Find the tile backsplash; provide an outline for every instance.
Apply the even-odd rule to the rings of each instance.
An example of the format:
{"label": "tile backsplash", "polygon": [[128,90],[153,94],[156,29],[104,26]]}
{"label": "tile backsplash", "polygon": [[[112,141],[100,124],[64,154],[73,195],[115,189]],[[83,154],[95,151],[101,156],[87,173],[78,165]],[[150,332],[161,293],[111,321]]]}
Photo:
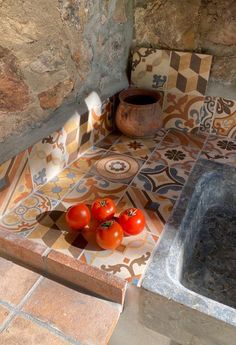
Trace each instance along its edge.
{"label": "tile backsplash", "polygon": [[[62,128],[46,137],[15,157],[0,165],[0,217],[6,214],[13,209],[33,192],[37,190],[53,178],[72,162],[77,160],[79,156],[112,131],[112,100],[107,100],[101,105],[94,108],[82,115],[76,114],[68,120]],[[52,185],[56,185],[56,181],[52,181]]]}
{"label": "tile backsplash", "polygon": [[163,96],[163,126],[167,129],[177,129],[182,131],[195,133],[199,131],[205,134],[215,134],[236,139],[236,100],[231,100],[218,97],[206,96],[206,91],[211,68],[212,56],[203,54],[163,50],[151,48],[139,48],[134,51],[132,65],[131,86],[141,87],[158,90]]}

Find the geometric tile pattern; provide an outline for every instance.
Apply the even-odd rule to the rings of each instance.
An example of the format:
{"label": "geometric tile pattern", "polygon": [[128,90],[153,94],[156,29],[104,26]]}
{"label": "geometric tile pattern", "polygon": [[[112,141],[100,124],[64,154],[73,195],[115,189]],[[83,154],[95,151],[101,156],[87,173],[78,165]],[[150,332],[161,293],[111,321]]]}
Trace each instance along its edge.
{"label": "geometric tile pattern", "polygon": [[112,117],[112,104],[110,100],[109,102],[105,102],[100,105],[100,106],[93,107],[89,113],[89,124],[92,135],[92,138],[93,144],[100,141],[108,135],[112,130],[112,124],[113,126]]}
{"label": "geometric tile pattern", "polygon": [[177,199],[188,177],[188,172],[184,170],[180,169],[173,168],[148,161],[145,165],[141,170],[132,183],[132,186],[140,189],[145,190],[152,192],[157,193],[168,198]]}
{"label": "geometric tile pattern", "polygon": [[157,89],[158,90],[165,90],[167,85],[167,81],[170,59],[170,51],[150,48],[139,48],[134,52],[132,62],[132,67],[131,84],[141,87]]}
{"label": "geometric tile pattern", "polygon": [[209,77],[210,69],[212,60],[212,56],[200,54],[172,51],[171,56],[170,63],[170,67],[168,75],[167,89],[173,93],[177,92],[177,93],[197,95],[205,95],[205,93]]}
{"label": "geometric tile pattern", "polygon": [[223,98],[217,98],[216,102],[215,115],[213,120],[212,133],[216,134],[220,136],[226,136],[230,138],[236,139],[236,101],[232,100],[228,100]]}
{"label": "geometric tile pattern", "polygon": [[146,230],[160,237],[160,235],[172,211],[175,201],[162,196],[155,193],[151,193],[147,191],[138,189],[137,188],[129,187],[119,202],[117,206],[117,211],[118,213],[127,208],[135,207],[141,209],[145,216],[146,222]]}
{"label": "geometric tile pattern", "polygon": [[94,165],[103,155],[107,153],[107,151],[96,147],[93,147],[87,151],[86,152],[86,153],[79,157],[79,159],[74,162],[71,166],[72,168],[77,170],[81,173],[88,173],[90,170]]}
{"label": "geometric tile pattern", "polygon": [[33,188],[29,166],[27,151],[24,151],[14,158],[0,165],[0,216],[4,215],[17,205],[21,201],[25,198],[31,193]]}
{"label": "geometric tile pattern", "polygon": [[200,96],[185,95],[170,93],[166,93],[165,96],[163,111],[163,125],[165,129],[176,129],[188,132],[194,133],[196,134],[200,125],[201,109],[204,103],[204,97]]}

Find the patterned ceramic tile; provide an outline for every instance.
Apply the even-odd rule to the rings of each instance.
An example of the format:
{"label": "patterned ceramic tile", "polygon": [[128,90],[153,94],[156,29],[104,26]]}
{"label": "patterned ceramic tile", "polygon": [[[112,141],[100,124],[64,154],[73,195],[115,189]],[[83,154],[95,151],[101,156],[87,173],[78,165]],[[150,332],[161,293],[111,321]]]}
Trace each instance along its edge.
{"label": "patterned ceramic tile", "polygon": [[121,245],[117,249],[113,251],[109,250],[103,250],[97,251],[97,247],[93,248],[91,245],[89,249],[85,249],[84,253],[79,259],[89,264],[97,267],[105,271],[118,276],[122,278],[135,285],[137,285],[144,271],[153,250],[156,244],[157,238],[155,235],[151,234],[144,230],[140,235],[136,236],[125,237]]}
{"label": "patterned ceramic tile", "polygon": [[93,147],[90,149],[71,165],[72,168],[76,169],[82,173],[88,173],[93,166],[107,151],[99,148]]}
{"label": "patterned ceramic tile", "polygon": [[223,98],[217,98],[216,105],[215,115],[213,121],[212,131],[211,132],[216,134],[220,136],[225,136],[236,139],[236,101],[232,100],[228,100]]}
{"label": "patterned ceramic tile", "polygon": [[95,144],[95,146],[100,148],[108,150],[120,137],[122,135],[119,133],[114,132],[110,134],[100,141]]}
{"label": "patterned ceramic tile", "polygon": [[28,235],[28,239],[32,240],[35,242],[48,246],[48,247],[61,252],[72,257],[77,258],[81,255],[84,249],[88,243],[84,238],[80,232],[71,231],[66,223],[65,216],[67,208],[61,202],[54,210],[47,212],[43,218],[39,221],[37,227]]}
{"label": "patterned ceramic tile", "polygon": [[119,202],[117,206],[117,212],[118,214],[124,210],[133,207],[141,209],[145,216],[146,220],[146,230],[160,237],[160,235],[173,209],[174,201],[157,194],[148,192],[144,190],[140,190],[135,188],[129,187],[125,194]]}
{"label": "patterned ceramic tile", "polygon": [[0,230],[7,230],[16,232],[32,230],[36,227],[40,219],[44,216],[45,212],[47,212],[51,210],[57,205],[57,201],[51,199],[41,194],[35,193],[26,199],[10,213],[2,218],[0,222]]}
{"label": "patterned ceramic tile", "polygon": [[112,118],[111,113],[112,115],[112,108],[111,110],[112,105],[110,101],[107,101],[102,104],[93,108],[89,113],[89,122],[93,138],[93,143],[95,143],[101,140],[107,136],[112,130],[113,129]]}
{"label": "patterned ceramic tile", "polygon": [[175,147],[177,146],[192,147],[198,149],[202,149],[203,145],[206,140],[206,136],[200,133],[196,135],[192,134],[192,133],[171,129],[164,138],[163,140],[163,144],[165,143],[166,145]]}
{"label": "patterned ceramic tile", "polygon": [[136,86],[157,89],[162,90],[166,89],[168,72],[169,69],[170,53],[169,51],[155,49],[149,48],[140,48],[135,51],[133,55],[132,64],[132,68],[131,83]]}
{"label": "patterned ceramic tile", "polygon": [[111,147],[110,151],[122,154],[133,156],[144,160],[148,159],[148,158],[154,149],[156,145],[156,140],[148,139],[132,139],[125,136],[123,136]]}
{"label": "patterned ceramic tile", "polygon": [[123,184],[119,183],[113,183],[99,176],[91,175],[93,174],[89,174],[82,178],[81,180],[75,188],[63,199],[63,203],[69,206],[74,203],[84,202],[88,204],[92,204],[95,199],[98,198],[109,197],[116,201],[120,199],[124,193],[127,188],[127,186]]}
{"label": "patterned ceramic tile", "polygon": [[165,137],[167,133],[167,130],[163,128],[161,128],[161,130],[160,128],[153,139],[156,143],[160,143]]}
{"label": "patterned ceramic tile", "polygon": [[163,112],[163,124],[164,128],[168,129],[173,128],[171,129],[176,129],[188,132],[197,133],[198,129],[200,125],[200,114],[204,101],[204,97],[199,96],[183,95],[170,93],[166,93],[165,98]]}
{"label": "patterned ceramic tile", "polygon": [[213,117],[215,112],[216,104],[216,99],[215,97],[207,96],[205,99],[203,106],[201,110],[200,129],[201,132],[210,133],[212,126]]}
{"label": "patterned ceramic tile", "polygon": [[143,165],[144,161],[131,157],[123,155],[108,153],[97,162],[94,167],[91,171],[96,174],[110,181],[128,184],[131,182],[138,172],[142,165]]}
{"label": "patterned ceramic tile", "polygon": [[220,163],[228,164],[236,166],[236,141],[231,140],[228,138],[212,136],[210,136],[202,152],[201,158],[203,158],[216,161]]}
{"label": "patterned ceramic tile", "polygon": [[76,114],[64,125],[63,130],[64,135],[66,139],[65,145],[66,149],[67,157],[67,162],[70,163],[77,159],[78,157],[92,146],[93,146],[93,140],[92,131],[89,124],[89,113],[84,113],[86,114],[80,115]]}
{"label": "patterned ceramic tile", "polygon": [[171,56],[170,63],[170,67],[168,77],[167,89],[173,93],[178,92],[182,93],[186,93],[194,95],[205,95],[205,93],[209,77],[210,69],[211,68],[212,56],[199,54],[182,52],[172,51]]}
{"label": "patterned ceramic tile", "polygon": [[38,190],[39,193],[46,195],[53,199],[62,199],[66,193],[67,193],[77,184],[84,174],[84,173],[76,169],[73,169],[70,167],[64,170],[60,173]]}
{"label": "patterned ceramic tile", "polygon": [[133,182],[131,186],[144,190],[157,193],[171,199],[177,199],[188,177],[188,173],[186,171],[179,169],[179,170],[162,165],[158,165],[154,162],[147,162],[144,167],[136,177]]}
{"label": "patterned ceramic tile", "polygon": [[15,207],[18,203],[24,199],[31,193],[33,188],[32,183],[31,176],[28,162],[27,151],[21,153],[14,158],[0,165],[0,217]]}
{"label": "patterned ceramic tile", "polygon": [[163,144],[159,145],[158,147],[150,157],[150,161],[154,162],[158,165],[163,165],[178,169],[183,169],[187,171],[190,171],[195,163],[197,159],[199,154],[199,150],[191,147],[177,146],[174,147],[166,146],[164,142]]}
{"label": "patterned ceramic tile", "polygon": [[67,163],[66,140],[66,135],[64,130],[60,130],[49,136],[45,138],[40,142],[34,145],[29,151],[29,161],[34,187],[36,189],[46,183],[60,172],[65,167]]}

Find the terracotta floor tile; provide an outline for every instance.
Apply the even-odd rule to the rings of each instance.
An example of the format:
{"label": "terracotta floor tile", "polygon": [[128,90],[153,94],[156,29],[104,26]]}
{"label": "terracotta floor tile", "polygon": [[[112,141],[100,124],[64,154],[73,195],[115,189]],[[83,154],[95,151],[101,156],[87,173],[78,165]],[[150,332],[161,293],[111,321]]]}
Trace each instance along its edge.
{"label": "terracotta floor tile", "polygon": [[188,177],[189,173],[186,171],[181,169],[177,169],[169,167],[163,165],[159,165],[154,162],[147,162],[136,177],[132,183],[133,187],[152,192],[159,194],[171,199],[177,199]]}
{"label": "terracotta floor tile", "polygon": [[64,333],[74,338],[82,344],[105,345],[108,341],[119,318],[119,311],[109,303],[88,295],[82,294],[52,281],[45,279],[39,286],[30,298],[24,307],[24,311],[25,311],[45,322],[57,328]]}
{"label": "terracotta floor tile", "polygon": [[94,174],[99,175],[104,178],[110,181],[125,184],[129,184],[133,179],[138,172],[141,167],[144,163],[144,161],[130,156],[117,154],[110,152],[96,162],[95,166],[91,170]]}
{"label": "terracotta floor tile", "polygon": [[151,193],[147,191],[129,187],[122,198],[119,202],[117,206],[117,214],[118,214],[128,208],[134,207],[141,209],[145,216],[146,220],[146,230],[158,236],[160,236],[165,225],[172,211],[175,201],[162,196],[155,193]]}
{"label": "terracotta floor tile", "polygon": [[1,279],[0,288],[0,299],[9,303],[15,305],[19,304],[22,299],[28,292],[39,278],[39,275],[29,270],[22,267],[11,262],[1,258],[0,261],[0,275]]}
{"label": "terracotta floor tile", "polygon": [[28,320],[22,317],[18,317],[13,320],[8,328],[1,333],[0,338],[1,345],[60,345],[65,345],[69,344],[67,341],[56,335],[52,333],[47,329],[42,327],[30,320]]}
{"label": "terracotta floor tile", "polygon": [[[1,325],[6,319],[10,312],[10,310],[9,310],[5,307],[1,305],[0,306],[0,327]],[[1,334],[0,337],[1,339]]]}
{"label": "terracotta floor tile", "polygon": [[59,199],[59,200],[63,198],[65,194],[69,192],[79,181],[84,174],[84,173],[76,169],[73,169],[70,167],[61,172],[41,188],[38,192],[47,196],[50,197],[55,200]]}

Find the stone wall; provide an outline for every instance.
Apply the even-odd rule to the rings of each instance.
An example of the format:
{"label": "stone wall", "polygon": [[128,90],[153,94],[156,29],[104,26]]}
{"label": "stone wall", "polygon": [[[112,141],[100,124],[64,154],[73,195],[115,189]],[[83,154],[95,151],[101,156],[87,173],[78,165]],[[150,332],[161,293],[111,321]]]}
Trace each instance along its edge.
{"label": "stone wall", "polygon": [[214,58],[211,77],[213,81],[219,81],[225,83],[236,83],[236,0],[181,0],[136,0],[135,13],[135,36],[134,45],[188,51],[194,51],[211,54],[215,56]]}
{"label": "stone wall", "polygon": [[95,90],[100,95],[108,95],[116,91],[116,85],[127,85],[125,74],[130,44],[132,37],[132,0],[0,0],[0,138],[1,142],[11,135],[16,135],[27,132],[36,127],[41,127],[43,123],[53,116],[55,110],[61,106],[75,101],[79,102],[84,96]]}

